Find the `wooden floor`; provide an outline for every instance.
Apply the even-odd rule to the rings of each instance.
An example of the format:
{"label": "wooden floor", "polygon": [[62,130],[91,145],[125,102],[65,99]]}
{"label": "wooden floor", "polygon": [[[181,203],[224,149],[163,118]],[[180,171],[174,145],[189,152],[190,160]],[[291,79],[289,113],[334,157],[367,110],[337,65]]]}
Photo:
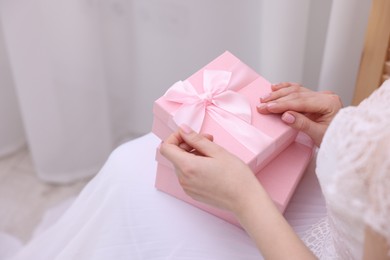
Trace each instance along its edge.
{"label": "wooden floor", "polygon": [[7,157],[0,158],[0,232],[5,232],[19,239],[24,243],[29,240],[35,228],[40,221],[45,211],[50,208],[59,204],[68,199],[77,195],[89,180],[87,179],[68,185],[57,185],[47,184],[39,180],[36,175],[28,149],[26,147]]}

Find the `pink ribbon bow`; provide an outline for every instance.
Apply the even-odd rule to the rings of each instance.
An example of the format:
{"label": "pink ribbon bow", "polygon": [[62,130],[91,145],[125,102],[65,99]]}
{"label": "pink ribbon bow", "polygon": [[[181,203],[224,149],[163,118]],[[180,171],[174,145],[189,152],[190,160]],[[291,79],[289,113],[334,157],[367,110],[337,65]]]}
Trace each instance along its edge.
{"label": "pink ribbon bow", "polygon": [[203,92],[199,94],[189,81],[177,81],[164,95],[167,100],[181,104],[180,108],[174,113],[173,120],[177,126],[186,124],[199,133],[201,129],[206,113],[215,121],[222,126],[236,139],[253,153],[257,154],[266,146],[270,145],[272,142],[271,138],[251,125],[251,109],[249,101],[242,95],[234,91],[229,89],[229,83],[233,72],[218,70],[204,70],[203,75]]}

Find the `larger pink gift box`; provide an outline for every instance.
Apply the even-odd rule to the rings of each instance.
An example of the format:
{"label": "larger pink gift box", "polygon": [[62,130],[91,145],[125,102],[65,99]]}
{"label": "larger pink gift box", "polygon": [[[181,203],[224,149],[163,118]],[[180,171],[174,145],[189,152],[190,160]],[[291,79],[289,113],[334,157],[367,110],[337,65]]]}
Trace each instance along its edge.
{"label": "larger pink gift box", "polygon": [[[213,135],[215,142],[240,158],[251,168],[282,213],[285,209],[289,200],[299,181],[312,153],[312,144],[309,139],[305,138],[300,134],[298,139],[303,141],[296,142],[297,132],[282,122],[279,115],[261,115],[256,110],[256,106],[260,103],[258,98],[271,92],[270,83],[229,52],[225,52],[186,80],[184,84],[180,82],[179,87],[181,87],[192,94],[188,87],[195,89],[195,95],[205,99],[203,104],[207,104],[206,111],[200,128],[195,130]],[[233,91],[243,97],[248,104],[250,116],[249,121],[243,123],[237,119],[237,115],[231,115],[223,110],[223,117],[227,121],[220,123],[213,114],[215,106],[219,104],[219,99],[215,102],[209,93],[204,94],[211,86],[207,86],[207,78],[211,75],[217,75],[211,81],[217,84],[227,83],[226,91]],[[183,192],[177,180],[172,166],[159,153],[157,157],[158,165],[156,183],[156,188],[205,210],[234,224],[238,224],[234,217],[229,212],[225,212],[193,200]],[[170,100],[169,89],[166,94],[154,102],[154,118],[152,131],[162,140],[166,139],[170,134],[176,131],[180,122],[175,121],[175,115],[180,114],[180,110],[184,105],[180,98],[174,101]],[[254,132],[254,136],[245,137],[245,132]],[[183,100],[192,100],[192,95],[182,97]],[[227,71],[230,76],[226,81],[219,79],[225,77]],[[191,120],[184,122],[194,128]],[[231,122],[238,123],[236,128]],[[179,86],[175,84],[171,89]],[[257,145],[253,149],[253,144]]]}
{"label": "larger pink gift box", "polygon": [[[285,211],[292,196],[312,156],[313,144],[310,138],[303,133],[299,133],[295,141],[291,144],[274,159],[269,163],[260,171],[255,175],[269,195],[281,213]],[[236,226],[241,226],[234,215],[230,212],[217,208],[211,206],[193,199],[185,193],[179,183],[172,164],[164,157],[157,150],[156,159],[158,163],[155,184],[157,189],[195,206]]]}

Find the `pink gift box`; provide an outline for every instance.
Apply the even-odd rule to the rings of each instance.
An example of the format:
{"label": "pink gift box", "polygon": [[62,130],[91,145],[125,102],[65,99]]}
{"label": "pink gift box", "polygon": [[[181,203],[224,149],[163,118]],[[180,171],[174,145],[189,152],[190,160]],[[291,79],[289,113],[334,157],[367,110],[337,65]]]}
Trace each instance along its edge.
{"label": "pink gift box", "polygon": [[[312,156],[313,144],[310,138],[303,133],[299,133],[295,141],[291,144],[275,158],[256,174],[257,178],[269,195],[279,210],[283,213],[287,206]],[[236,218],[232,213],[200,202],[193,199],[185,193],[179,183],[172,164],[164,157],[157,150],[156,159],[158,163],[155,185],[157,189],[195,206],[220,218],[239,227],[240,225]]]}
{"label": "pink gift box", "polygon": [[[196,131],[213,135],[215,142],[243,160],[253,171],[281,212],[284,211],[311,157],[313,149],[313,143],[307,136],[294,130],[282,122],[279,115],[261,115],[256,110],[260,97],[271,92],[270,83],[229,52],[226,52],[192,75],[185,81],[176,83],[168,90],[166,94],[155,101],[153,110],[154,118],[152,131],[163,141],[183,123],[187,124]],[[186,195],[179,184],[172,165],[164,157],[157,153],[158,166],[155,184],[156,188],[213,214],[231,223],[238,225],[237,221],[231,213],[210,206],[196,201]]]}
{"label": "pink gift box", "polygon": [[[154,116],[152,132],[157,135],[160,139],[164,140],[172,133],[178,129],[178,125],[183,122],[197,131],[213,135],[215,142],[240,158],[256,173],[291,144],[295,139],[297,132],[282,122],[279,115],[261,115],[256,110],[260,97],[271,92],[271,84],[259,75],[236,57],[229,52],[225,52],[186,80],[196,91],[200,96],[211,95],[204,90],[205,84],[206,73],[222,72],[222,78],[225,71],[231,73],[230,79],[228,80],[226,92],[233,92],[237,94],[240,102],[243,98],[248,103],[249,114],[249,122],[245,122],[236,116],[225,111],[225,107],[215,112],[216,106],[212,104],[206,108],[206,111],[200,128],[196,129],[196,120],[191,120],[195,117],[188,114],[188,111],[195,107],[191,103],[193,100],[191,95],[177,98],[180,102],[170,101],[166,94],[155,101],[153,109]],[[179,123],[175,121],[174,117],[180,113],[180,109],[184,106],[180,101],[190,99],[189,103],[189,107]],[[214,115],[222,112],[224,122],[220,123]],[[229,103],[233,98],[228,97],[227,100],[218,100],[214,103]],[[200,105],[210,102],[206,97],[204,101],[200,101]],[[188,87],[185,83],[179,86],[179,90]],[[233,110],[235,105],[232,102]]]}

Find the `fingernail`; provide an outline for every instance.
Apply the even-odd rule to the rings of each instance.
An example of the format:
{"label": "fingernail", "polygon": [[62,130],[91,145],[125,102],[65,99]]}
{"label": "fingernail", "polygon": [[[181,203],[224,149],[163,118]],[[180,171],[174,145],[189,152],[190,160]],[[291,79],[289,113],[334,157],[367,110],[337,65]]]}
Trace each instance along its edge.
{"label": "fingernail", "polygon": [[260,100],[265,100],[271,96],[271,93],[269,93],[265,95],[261,97],[260,96]]}
{"label": "fingernail", "polygon": [[266,104],[267,108],[271,108],[275,106],[277,104],[275,103],[268,103]]}
{"label": "fingernail", "polygon": [[188,126],[184,124],[183,123],[180,127],[183,132],[187,134],[193,133],[192,132],[193,130]]}
{"label": "fingernail", "polygon": [[284,113],[281,118],[283,121],[289,124],[291,124],[295,122],[295,118],[292,114],[288,113]]}
{"label": "fingernail", "polygon": [[257,104],[257,109],[263,110],[267,105],[267,104],[262,103],[258,105]]}

